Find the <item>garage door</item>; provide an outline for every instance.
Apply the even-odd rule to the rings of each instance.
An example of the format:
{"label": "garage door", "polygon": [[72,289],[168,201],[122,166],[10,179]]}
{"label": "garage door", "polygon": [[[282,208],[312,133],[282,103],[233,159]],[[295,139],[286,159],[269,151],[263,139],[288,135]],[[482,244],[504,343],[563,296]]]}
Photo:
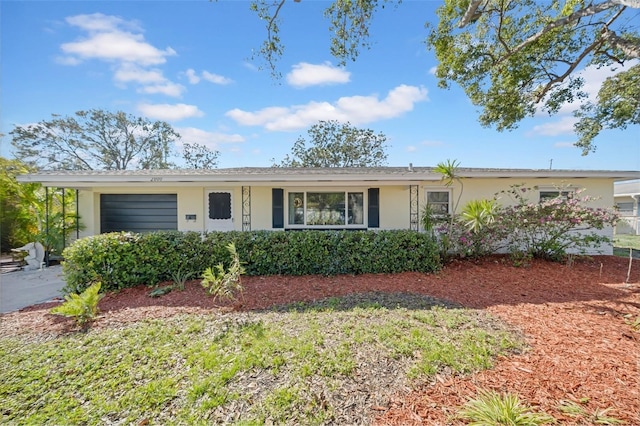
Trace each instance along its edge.
{"label": "garage door", "polygon": [[143,233],[159,230],[177,230],[177,194],[101,194],[100,205],[101,233],[124,231]]}

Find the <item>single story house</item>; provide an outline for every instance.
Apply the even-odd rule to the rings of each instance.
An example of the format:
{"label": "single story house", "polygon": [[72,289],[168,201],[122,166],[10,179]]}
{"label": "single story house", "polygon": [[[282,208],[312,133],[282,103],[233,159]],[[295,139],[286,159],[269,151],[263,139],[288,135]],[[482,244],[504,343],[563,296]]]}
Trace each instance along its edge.
{"label": "single story house", "polygon": [[427,203],[444,212],[452,212],[456,202],[460,210],[469,200],[489,198],[515,184],[523,184],[538,191],[532,196],[542,198],[557,194],[561,186],[564,191],[585,188],[584,194],[599,197],[594,207],[612,208],[614,204],[614,181],[640,178],[640,171],[552,170],[459,168],[457,172],[462,180],[447,186],[433,167],[403,167],[309,168],[252,167],[199,170],[49,171],[18,176],[19,182],[39,182],[47,187],[76,189],[78,212],[83,224],[76,237],[122,230],[140,232],[159,230],[198,231],[329,229],[420,229],[420,212]]}
{"label": "single story house", "polygon": [[615,205],[620,213],[621,219],[616,226],[616,234],[625,234],[640,235],[640,180],[631,180],[629,181],[616,182],[614,186],[614,197]]}

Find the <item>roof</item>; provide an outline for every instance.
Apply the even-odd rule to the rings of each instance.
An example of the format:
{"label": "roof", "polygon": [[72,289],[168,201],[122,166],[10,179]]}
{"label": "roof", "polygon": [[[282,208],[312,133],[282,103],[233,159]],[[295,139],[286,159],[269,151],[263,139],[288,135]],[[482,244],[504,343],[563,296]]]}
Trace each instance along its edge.
{"label": "roof", "polygon": [[631,181],[617,182],[614,187],[614,196],[620,197],[625,196],[636,196],[640,195],[640,180],[633,180]]}
{"label": "roof", "polygon": [[[224,168],[218,169],[119,170],[103,171],[44,171],[18,176],[18,182],[38,182],[48,186],[80,188],[84,187],[129,184],[138,184],[148,182],[161,184],[218,183],[245,183],[253,185],[279,183],[373,182],[395,184],[429,181],[441,181],[442,175],[436,172],[434,167],[410,167],[299,168],[267,167]],[[573,170],[525,169],[459,168],[457,172],[462,178],[560,178],[564,179],[577,178],[606,178],[614,180],[640,179],[640,171]]]}

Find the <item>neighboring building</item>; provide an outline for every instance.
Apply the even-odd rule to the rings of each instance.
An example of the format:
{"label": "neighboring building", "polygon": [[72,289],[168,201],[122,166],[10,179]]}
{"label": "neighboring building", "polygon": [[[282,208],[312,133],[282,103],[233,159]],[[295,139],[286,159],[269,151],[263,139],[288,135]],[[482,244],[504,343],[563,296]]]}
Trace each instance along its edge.
{"label": "neighboring building", "polygon": [[[79,237],[120,230],[142,232],[162,229],[188,231],[327,229],[420,229],[420,212],[427,202],[445,212],[452,212],[460,194],[459,211],[469,200],[489,198],[515,184],[537,188],[537,197],[546,197],[562,188],[566,191],[585,188],[585,194],[600,198],[593,207],[611,208],[614,204],[613,183],[619,180],[640,179],[640,172],[612,171],[495,169],[460,168],[457,173],[462,177],[463,187],[457,182],[447,187],[432,167],[404,167],[348,168],[243,168],[200,170],[75,171],[48,171],[19,176],[19,182],[39,182],[48,187],[69,188],[78,190],[78,208],[83,227]],[[606,230],[607,235],[613,235],[613,230]]]}
{"label": "neighboring building", "polygon": [[625,234],[640,235],[640,211],[639,207],[640,199],[640,180],[632,180],[628,181],[616,182],[614,186],[614,196],[615,204],[621,216],[621,219],[616,226],[615,234]]}

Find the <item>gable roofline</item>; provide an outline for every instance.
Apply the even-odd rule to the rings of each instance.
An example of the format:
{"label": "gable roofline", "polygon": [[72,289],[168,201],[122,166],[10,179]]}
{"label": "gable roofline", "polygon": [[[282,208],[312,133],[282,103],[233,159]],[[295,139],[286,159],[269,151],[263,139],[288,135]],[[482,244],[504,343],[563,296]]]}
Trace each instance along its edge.
{"label": "gable roofline", "polygon": [[[255,167],[208,169],[176,169],[93,171],[42,171],[18,176],[17,181],[24,183],[38,182],[46,186],[67,187],[81,187],[144,183],[150,182],[160,185],[168,183],[269,183],[342,182],[346,183],[357,182],[401,183],[442,180],[442,175],[436,172],[434,167],[415,167],[407,167],[295,168],[271,167]],[[458,174],[463,178],[559,178],[566,179],[589,178],[606,178],[614,180],[640,179],[640,171],[520,169],[484,168],[458,168]]]}

